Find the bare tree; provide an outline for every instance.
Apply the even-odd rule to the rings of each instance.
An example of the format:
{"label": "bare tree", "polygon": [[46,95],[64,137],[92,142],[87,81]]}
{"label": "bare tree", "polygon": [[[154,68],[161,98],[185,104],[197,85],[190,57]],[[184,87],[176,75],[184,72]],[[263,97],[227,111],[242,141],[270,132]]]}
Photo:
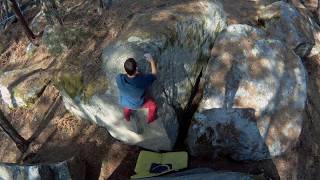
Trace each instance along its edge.
{"label": "bare tree", "polygon": [[320,25],[319,21],[320,23],[320,0],[318,0],[317,3],[316,16],[316,20],[319,25]]}
{"label": "bare tree", "polygon": [[10,3],[12,9],[16,15],[16,16],[21,23],[24,29],[26,34],[30,41],[31,41],[36,38],[35,37],[35,36],[29,27],[27,22],[23,16],[21,11],[17,4],[16,0],[8,0],[12,3]]}
{"label": "bare tree", "polygon": [[25,152],[28,148],[29,144],[29,142],[22,137],[11,124],[5,116],[3,112],[0,109],[0,126],[5,133],[14,141],[17,147],[21,152]]}

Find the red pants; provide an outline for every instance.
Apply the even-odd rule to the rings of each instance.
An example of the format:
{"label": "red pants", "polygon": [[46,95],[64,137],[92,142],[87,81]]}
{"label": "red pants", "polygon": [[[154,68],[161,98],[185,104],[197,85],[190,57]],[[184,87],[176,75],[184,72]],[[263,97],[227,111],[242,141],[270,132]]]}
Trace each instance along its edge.
{"label": "red pants", "polygon": [[[146,99],[142,107],[142,108],[146,108],[148,109],[147,122],[148,123],[149,123],[153,122],[156,118],[157,109],[157,105],[155,101],[152,99]],[[132,109],[124,108],[124,116],[127,121],[130,121],[130,117],[133,110]]]}

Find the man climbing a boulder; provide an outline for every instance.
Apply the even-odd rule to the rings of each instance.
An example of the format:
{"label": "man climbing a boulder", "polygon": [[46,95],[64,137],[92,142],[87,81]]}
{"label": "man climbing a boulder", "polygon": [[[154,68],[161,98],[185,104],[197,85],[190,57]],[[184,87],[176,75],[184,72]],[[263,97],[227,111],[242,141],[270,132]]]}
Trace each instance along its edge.
{"label": "man climbing a boulder", "polygon": [[150,87],[156,78],[157,72],[156,64],[154,59],[151,54],[147,53],[144,56],[151,66],[151,74],[145,74],[138,72],[137,62],[132,58],[128,58],[124,64],[124,68],[127,74],[118,74],[116,78],[117,85],[120,93],[120,103],[123,108],[124,116],[127,121],[130,121],[130,117],[132,113],[132,111],[141,108],[148,108],[147,122],[149,123],[153,122],[156,118],[157,108],[156,102],[151,98],[146,97],[146,91],[148,87]]}

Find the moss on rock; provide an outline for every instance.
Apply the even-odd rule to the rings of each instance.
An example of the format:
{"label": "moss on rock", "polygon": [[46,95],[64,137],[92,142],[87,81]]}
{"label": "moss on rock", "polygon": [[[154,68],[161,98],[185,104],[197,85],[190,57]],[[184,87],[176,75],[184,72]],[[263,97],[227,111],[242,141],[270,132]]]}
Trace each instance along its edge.
{"label": "moss on rock", "polygon": [[88,102],[93,95],[97,94],[101,94],[105,92],[107,90],[108,86],[107,80],[106,78],[101,76],[96,79],[89,82],[88,84],[84,83],[83,76],[81,72],[75,73],[71,73],[63,72],[56,78],[55,83],[58,88],[66,93],[73,99],[78,96],[79,97],[80,97],[82,101],[87,102]]}
{"label": "moss on rock", "polygon": [[103,93],[108,89],[108,85],[106,77],[100,76],[99,78],[93,81],[92,81],[86,85],[84,89],[84,93],[83,100],[86,102],[88,102],[91,97],[95,94],[99,94]]}
{"label": "moss on rock", "polygon": [[83,82],[83,77],[81,72],[62,72],[64,73],[60,73],[55,81],[55,83],[58,87],[61,90],[65,92],[73,99],[77,96],[81,95],[83,91],[84,87]]}

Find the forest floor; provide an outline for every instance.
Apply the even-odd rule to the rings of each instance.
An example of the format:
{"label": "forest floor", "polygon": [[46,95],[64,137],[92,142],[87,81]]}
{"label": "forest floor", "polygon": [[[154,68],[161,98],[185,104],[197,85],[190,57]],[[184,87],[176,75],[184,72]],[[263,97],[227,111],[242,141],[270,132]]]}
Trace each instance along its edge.
{"label": "forest floor", "polygon": [[[30,164],[56,162],[65,160],[75,156],[80,157],[86,168],[86,179],[127,179],[134,174],[134,167],[141,148],[124,144],[111,137],[107,130],[83,119],[78,119],[68,112],[63,105],[59,92],[53,84],[49,84],[36,102],[30,108],[16,108],[9,111],[2,107],[10,121],[23,137],[32,141],[27,152],[22,155],[12,141],[8,138],[4,132],[0,131],[0,161],[5,162],[29,163]],[[97,4],[78,0],[69,0],[62,3],[64,28],[76,28],[91,29],[85,43],[75,42],[69,50],[57,56],[49,53],[42,43],[41,36],[34,41],[40,45],[32,57],[28,56],[26,49],[29,43],[19,23],[15,22],[0,34],[0,73],[16,69],[21,69],[35,63],[42,63],[46,64],[52,60],[70,62],[70,60],[79,60],[84,69],[94,72],[92,78],[100,72],[102,50],[119,35],[125,26],[135,14],[165,6],[169,6],[179,3],[186,3],[191,0],[147,0],[133,1],[129,3],[125,0],[119,0],[109,9],[98,15]],[[319,176],[320,160],[320,153],[319,149],[320,141],[319,130],[320,125],[317,121],[320,117],[317,110],[319,106],[312,101],[307,104],[305,119],[301,136],[298,145],[292,149],[292,156],[257,162],[237,163],[226,158],[216,159],[209,159],[205,157],[190,157],[189,168],[202,167],[208,167],[218,170],[227,170],[243,172],[254,174],[262,174],[267,178],[275,179],[284,172],[277,172],[274,164],[287,164],[296,163],[298,176],[307,179],[312,179]],[[237,4],[228,3],[227,12],[230,12],[230,23],[242,23],[255,24],[254,14],[259,4],[248,1],[247,3]],[[309,97],[320,103],[319,94],[320,63],[317,57],[305,63],[309,73],[309,80],[314,83],[309,88]],[[39,10],[35,8],[26,16],[29,23]],[[248,17],[244,12],[249,9],[254,11]]]}

